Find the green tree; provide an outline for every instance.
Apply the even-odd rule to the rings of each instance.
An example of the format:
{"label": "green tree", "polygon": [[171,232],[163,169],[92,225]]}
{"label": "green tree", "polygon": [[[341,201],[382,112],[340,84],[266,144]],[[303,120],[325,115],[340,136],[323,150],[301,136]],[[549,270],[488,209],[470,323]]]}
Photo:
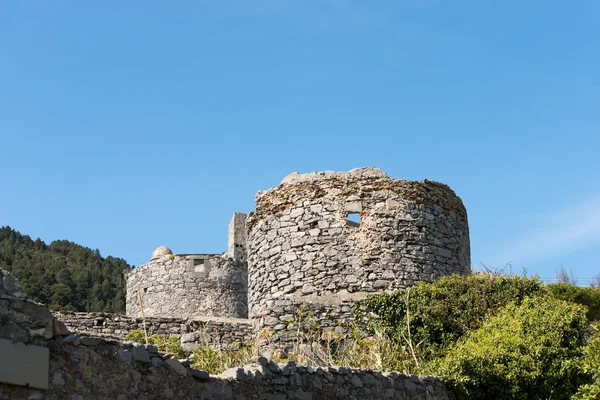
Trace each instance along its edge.
{"label": "green tree", "polygon": [[99,251],[80,246],[72,242],[64,240],[53,241],[49,246],[39,239],[33,240],[7,226],[0,228],[0,269],[8,270],[20,280],[25,290],[33,296],[34,300],[47,304],[51,307],[82,311],[124,312],[125,296],[125,281],[123,272],[132,269],[123,259],[111,257],[102,258]]}
{"label": "green tree", "polygon": [[51,298],[51,302],[50,307],[54,309],[61,309],[65,307],[72,302],[72,291],[70,287],[62,283],[58,283],[50,286]]}

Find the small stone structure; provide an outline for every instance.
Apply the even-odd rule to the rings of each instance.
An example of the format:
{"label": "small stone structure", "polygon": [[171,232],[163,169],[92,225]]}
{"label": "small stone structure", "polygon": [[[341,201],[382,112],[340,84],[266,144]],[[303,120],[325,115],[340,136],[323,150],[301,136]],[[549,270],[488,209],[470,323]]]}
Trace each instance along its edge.
{"label": "small stone structure", "polygon": [[161,246],[153,254],[153,259],[132,271],[127,278],[126,315],[133,317],[141,317],[140,301],[141,297],[145,316],[158,317],[185,318],[199,316],[246,318],[248,314],[247,299],[247,264],[245,260],[245,235],[243,231],[245,214],[236,213],[232,219],[231,230],[242,230],[243,236],[235,232],[230,233],[230,250],[223,254],[189,254],[173,255],[168,248]]}
{"label": "small stone structure", "polygon": [[151,260],[153,260],[165,256],[173,254],[171,250],[167,247],[165,246],[160,246],[152,252]]}

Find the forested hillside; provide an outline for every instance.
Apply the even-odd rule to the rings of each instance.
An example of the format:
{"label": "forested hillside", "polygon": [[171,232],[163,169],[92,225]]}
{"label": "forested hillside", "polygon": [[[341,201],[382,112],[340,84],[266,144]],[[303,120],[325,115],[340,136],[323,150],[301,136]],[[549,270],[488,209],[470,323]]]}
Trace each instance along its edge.
{"label": "forested hillside", "polygon": [[122,312],[125,308],[125,281],[124,272],[132,268],[125,260],[109,256],[103,259],[98,250],[93,250],[65,240],[55,241],[48,245],[39,239],[33,240],[27,235],[23,235],[7,226],[0,228],[0,269],[8,270],[18,278],[27,292],[37,301],[47,304],[52,309],[66,309],[76,311],[93,311]]}

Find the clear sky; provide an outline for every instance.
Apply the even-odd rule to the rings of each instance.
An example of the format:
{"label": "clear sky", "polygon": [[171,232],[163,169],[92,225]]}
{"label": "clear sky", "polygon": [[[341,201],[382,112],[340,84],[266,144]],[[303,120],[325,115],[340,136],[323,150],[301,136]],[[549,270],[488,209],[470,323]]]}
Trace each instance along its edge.
{"label": "clear sky", "polygon": [[8,1],[0,1],[0,223],[42,240],[68,239],[137,265],[147,261],[155,247],[166,244],[177,253],[224,252],[227,245],[227,226],[233,211],[251,212],[256,191],[273,187],[292,171],[348,170],[360,166],[378,166],[395,178],[419,180],[425,178],[448,183],[464,201],[469,215],[473,263],[501,267],[510,262],[514,271],[552,277],[559,266],[572,269],[582,281],[600,272],[600,3],[596,0],[472,0],[405,0],[383,1],[310,0],[128,1]]}

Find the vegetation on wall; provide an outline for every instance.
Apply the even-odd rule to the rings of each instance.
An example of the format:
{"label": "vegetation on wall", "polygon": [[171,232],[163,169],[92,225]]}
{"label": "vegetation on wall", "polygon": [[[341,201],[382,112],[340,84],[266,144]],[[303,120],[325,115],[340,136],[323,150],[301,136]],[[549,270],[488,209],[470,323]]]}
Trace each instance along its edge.
{"label": "vegetation on wall", "polygon": [[48,245],[39,239],[34,240],[6,226],[0,228],[0,268],[11,272],[21,283],[23,287],[36,301],[46,304],[52,309],[79,311],[123,312],[125,308],[125,280],[124,273],[131,268],[124,259],[109,257],[102,257],[99,251],[90,249],[65,240],[55,241]]}
{"label": "vegetation on wall", "polygon": [[172,335],[167,337],[159,335],[154,335],[148,336],[146,343],[146,338],[144,332],[140,330],[132,330],[126,335],[126,339],[131,340],[136,342],[155,345],[159,351],[174,354],[178,359],[186,358],[187,354],[186,350],[180,345],[179,337]]}

